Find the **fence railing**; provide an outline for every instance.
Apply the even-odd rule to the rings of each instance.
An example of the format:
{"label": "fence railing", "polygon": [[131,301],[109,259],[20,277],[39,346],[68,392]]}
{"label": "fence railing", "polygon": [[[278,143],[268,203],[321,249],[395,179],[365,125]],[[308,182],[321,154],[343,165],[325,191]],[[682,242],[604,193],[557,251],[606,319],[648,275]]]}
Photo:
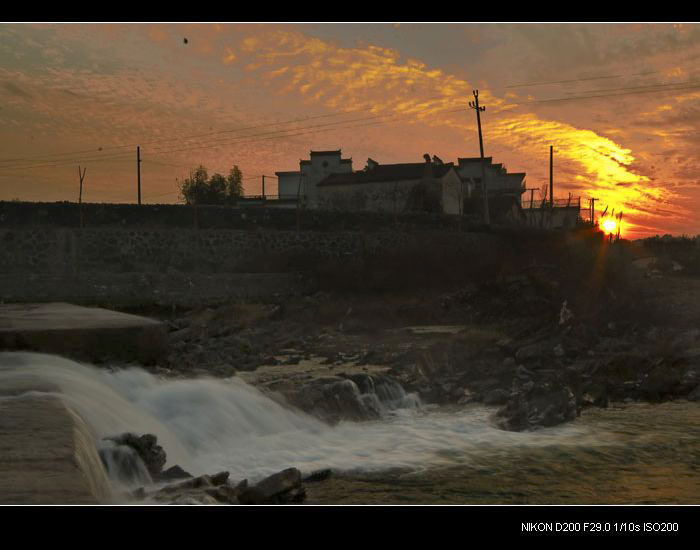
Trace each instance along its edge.
{"label": "fence railing", "polygon": [[243,195],[239,198],[242,200],[251,200],[249,201],[258,200],[262,201],[269,200],[278,200],[280,199],[279,195],[271,195],[265,194],[267,195]]}
{"label": "fence railing", "polygon": [[553,206],[549,200],[541,201],[543,200],[522,200],[521,205],[523,209],[537,209],[554,207],[555,208],[581,208],[581,201],[580,197],[573,197],[566,199],[554,199]]}

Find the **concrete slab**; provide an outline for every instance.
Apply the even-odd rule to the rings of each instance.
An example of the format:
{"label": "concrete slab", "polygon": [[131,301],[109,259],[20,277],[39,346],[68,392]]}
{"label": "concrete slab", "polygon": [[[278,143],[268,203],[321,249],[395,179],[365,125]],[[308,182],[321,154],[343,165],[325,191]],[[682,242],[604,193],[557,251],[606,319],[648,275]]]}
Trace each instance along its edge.
{"label": "concrete slab", "polygon": [[58,354],[94,362],[115,361],[135,362],[143,364],[157,363],[167,355],[167,331],[163,323],[152,319],[105,309],[84,307],[66,303],[46,303],[42,304],[0,304],[0,350],[27,350]]}
{"label": "concrete slab", "polygon": [[96,449],[94,437],[81,418],[67,408],[60,399],[54,396],[33,393],[8,397],[0,395],[0,504],[91,504],[107,502],[111,499],[110,485]]}

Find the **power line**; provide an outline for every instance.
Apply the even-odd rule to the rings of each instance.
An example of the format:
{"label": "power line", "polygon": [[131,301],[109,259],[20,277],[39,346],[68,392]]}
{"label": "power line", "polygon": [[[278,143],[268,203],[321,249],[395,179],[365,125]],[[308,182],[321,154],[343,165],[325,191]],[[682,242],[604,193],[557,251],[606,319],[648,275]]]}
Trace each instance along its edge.
{"label": "power line", "polygon": [[[322,124],[284,130],[279,130],[220,140],[182,147],[175,149],[167,149],[163,150],[155,149],[147,152],[152,155],[160,155],[193,150],[218,148],[230,144],[238,142],[243,143],[250,143],[272,139],[281,139],[295,137],[301,135],[352,128],[362,126],[378,125],[396,122],[406,115],[402,113],[391,115],[380,115],[386,119],[363,124],[352,125],[350,123],[370,120],[378,118],[377,116],[360,118],[331,124]],[[462,111],[464,109],[455,109],[453,110],[442,110],[446,113]],[[429,107],[420,111],[415,111],[418,113],[428,111]],[[315,128],[325,127],[330,126],[329,128],[319,130]],[[309,130],[305,131],[295,132],[295,130]],[[271,134],[281,134],[279,135],[269,135]]]}
{"label": "power line", "polygon": [[[126,148],[132,148],[138,145],[134,144],[119,145],[107,147],[101,147],[97,149],[89,149],[69,152],[48,154],[35,157],[28,157],[0,159],[0,163],[30,160],[45,159],[49,157],[63,156],[87,153],[95,153],[99,151],[107,151]],[[342,116],[348,112],[335,113],[305,117],[284,121],[257,125],[233,129],[219,131],[214,133],[236,132],[279,124],[286,124],[310,119],[335,116]],[[141,143],[146,145],[150,144],[170,141],[174,141],[180,139],[188,139],[191,137],[199,137],[209,135],[213,132],[203,134],[196,134],[192,136],[183,136],[171,138],[164,138],[160,140],[153,140]]]}
{"label": "power line", "polygon": [[[687,90],[700,88],[700,84],[684,85],[678,84],[680,85],[657,85],[660,86],[668,86],[662,88],[650,89],[631,91],[621,91],[618,93],[600,93],[582,96],[575,96],[559,98],[551,98],[539,100],[533,100],[525,102],[516,103],[515,105],[526,105],[536,103],[544,103],[568,101],[586,99],[640,94]],[[601,90],[601,92],[606,92],[606,90]]]}
{"label": "power line", "polygon": [[579,82],[597,80],[622,78],[624,77],[643,76],[652,74],[656,74],[664,71],[650,71],[646,72],[626,75],[614,75],[582,78],[550,81],[546,81],[526,83],[505,86],[506,89],[515,88],[537,86],[542,85],[557,84]]}
{"label": "power line", "polygon": [[677,86],[682,86],[686,85],[699,84],[700,80],[688,80],[690,81],[671,83],[652,84],[637,86],[629,86],[617,88],[609,88],[601,90],[597,89],[580,91],[574,93],[583,94],[591,94],[602,92],[600,91],[606,92],[647,89],[652,88],[665,88]]}
{"label": "power line", "polygon": [[[101,147],[97,149],[86,149],[77,151],[60,153],[54,153],[32,157],[24,157],[0,159],[0,163],[9,163],[23,161],[41,161],[52,162],[51,158],[78,154],[103,152],[135,147],[139,145],[150,145],[156,143],[160,143],[191,139],[225,133],[231,133],[278,125],[288,124],[321,118],[338,117],[356,112],[371,111],[377,107],[368,107],[351,109],[338,113],[329,113],[318,115],[314,115],[281,121],[260,124],[237,128],[204,133],[152,140],[144,142],[112,146],[108,147]],[[439,99],[448,99],[452,96],[445,96],[444,94],[421,100],[424,102]],[[387,116],[385,115],[373,115],[376,117]]]}
{"label": "power line", "polygon": [[[350,129],[358,127],[387,124],[398,122],[406,113],[399,113],[391,115],[379,115],[355,119],[329,124],[322,124],[284,130],[279,130],[220,140],[202,145],[188,146],[177,149],[155,150],[147,152],[152,155],[162,155],[201,149],[216,149],[236,142],[249,143],[274,139],[282,139],[315,133],[319,133],[341,129]],[[116,155],[107,155],[69,160],[51,163],[18,166],[0,167],[0,171],[6,168],[15,169],[25,169],[66,166],[79,162],[100,162],[108,160],[127,161],[131,160],[131,153],[121,153]],[[191,168],[192,166],[173,163],[168,163],[147,159],[141,161],[178,167]],[[362,124],[350,124],[354,122],[372,120],[381,117],[387,117],[386,119]],[[442,109],[442,113],[462,112],[463,108],[447,110]],[[430,106],[408,114],[418,114],[430,110]],[[329,128],[319,130],[315,128],[330,126]],[[298,130],[312,129],[311,130],[289,133]],[[282,134],[271,136],[267,134]]]}
{"label": "power line", "polygon": [[[27,169],[49,167],[53,167],[64,166],[88,161],[93,162],[102,162],[108,160],[112,160],[116,162],[129,160],[131,159],[131,155],[127,158],[122,154],[109,156],[80,158],[67,160],[56,163],[40,164],[14,166],[9,166],[10,169]],[[0,167],[0,169],[4,169],[6,167]]]}
{"label": "power line", "polygon": [[[232,138],[228,138],[203,141],[193,147],[187,146],[179,149],[157,148],[150,150],[151,154],[158,154],[203,148],[207,148],[216,143],[230,143],[236,141],[246,141],[250,138],[275,134],[279,134],[283,132],[293,132],[297,130],[326,127],[340,127],[351,123],[378,119],[383,118],[393,118],[422,113],[431,109],[431,107],[426,107],[410,113],[390,113],[378,115],[374,115],[342,121],[333,122],[280,130],[275,130],[254,134]],[[279,137],[285,137],[284,135]]]}

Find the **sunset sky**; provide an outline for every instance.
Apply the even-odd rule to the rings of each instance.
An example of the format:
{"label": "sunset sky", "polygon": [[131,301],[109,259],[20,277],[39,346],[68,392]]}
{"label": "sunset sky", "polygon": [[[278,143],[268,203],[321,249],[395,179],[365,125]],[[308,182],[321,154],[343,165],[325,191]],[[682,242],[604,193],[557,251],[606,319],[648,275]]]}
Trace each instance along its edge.
{"label": "sunset sky", "polygon": [[[425,152],[448,161],[480,154],[474,112],[467,107],[473,88],[480,90],[485,153],[515,172],[527,172],[526,186],[539,189],[548,182],[549,145],[555,146],[555,197],[597,197],[596,209],[624,210],[623,233],[630,238],[667,233],[700,234],[700,48],[700,24],[0,24],[0,200],[78,200],[78,164],[87,168],[83,200],[90,202],[136,202],[136,145],[142,146],[142,196],[145,203],[178,202],[176,181],[201,162],[212,172],[226,173],[234,163],[242,169],[246,193],[259,194],[262,174],[298,169],[299,158],[308,158],[309,150],[341,149],[359,170],[370,157],[381,163],[421,162]],[[276,192],[272,179],[266,191]]]}

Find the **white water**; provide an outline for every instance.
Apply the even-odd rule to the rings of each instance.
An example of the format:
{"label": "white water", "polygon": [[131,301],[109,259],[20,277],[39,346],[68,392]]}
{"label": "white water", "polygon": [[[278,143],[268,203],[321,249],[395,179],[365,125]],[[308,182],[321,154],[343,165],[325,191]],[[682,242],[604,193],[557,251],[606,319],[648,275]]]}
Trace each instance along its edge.
{"label": "white water", "polygon": [[182,380],[162,380],[137,367],[110,372],[52,355],[13,352],[0,354],[0,387],[12,378],[38,379],[58,387],[60,396],[87,421],[99,438],[126,432],[155,434],[168,455],[167,467],[176,464],[195,475],[225,470],[231,471],[231,480],[256,479],[291,466],[297,467],[304,473],[323,468],[366,471],[402,467],[415,469],[458,462],[467,464],[474,454],[509,449],[521,445],[592,445],[602,441],[600,434],[595,436],[574,423],[533,433],[511,433],[492,428],[487,419],[494,410],[480,407],[448,412],[405,409],[379,421],[355,423],[349,422],[331,427],[308,415],[283,407],[236,377],[224,380],[205,378]]}

